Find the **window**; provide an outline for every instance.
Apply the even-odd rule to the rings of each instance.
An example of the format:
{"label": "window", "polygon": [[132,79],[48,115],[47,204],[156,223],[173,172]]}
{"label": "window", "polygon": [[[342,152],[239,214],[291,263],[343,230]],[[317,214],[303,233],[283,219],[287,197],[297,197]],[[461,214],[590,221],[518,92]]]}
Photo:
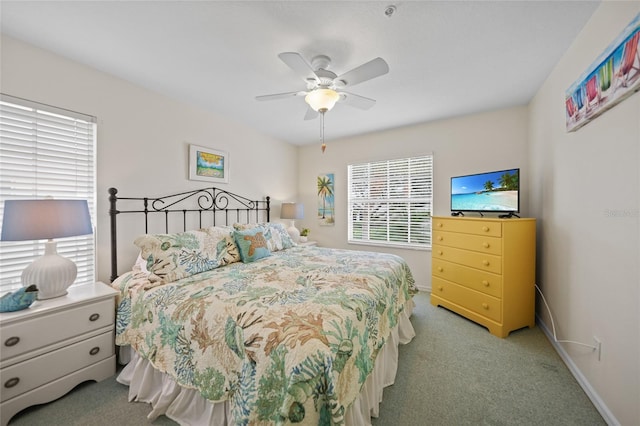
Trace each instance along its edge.
{"label": "window", "polygon": [[[62,199],[87,199],[93,224],[95,230],[95,198],[96,190],[95,167],[95,155],[96,121],[93,117],[1,94],[0,106],[0,227],[4,211],[4,201],[8,199],[41,199],[49,196]],[[23,270],[35,259],[44,253],[44,241],[0,242],[0,293],[21,287],[20,277]],[[57,252],[75,262],[79,270],[74,285],[95,282],[95,243],[94,234],[77,237],[57,239]]]}
{"label": "window", "polygon": [[350,243],[361,243],[410,248],[429,248],[431,244],[432,178],[432,154],[416,157],[348,165],[348,204],[349,212],[348,239]]}

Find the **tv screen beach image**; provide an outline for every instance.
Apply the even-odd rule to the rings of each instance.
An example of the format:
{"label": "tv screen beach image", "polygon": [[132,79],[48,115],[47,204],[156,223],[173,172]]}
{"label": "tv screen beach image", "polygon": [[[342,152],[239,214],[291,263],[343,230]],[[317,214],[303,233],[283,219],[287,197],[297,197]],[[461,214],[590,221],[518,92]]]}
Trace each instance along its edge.
{"label": "tv screen beach image", "polygon": [[514,169],[459,177],[455,177],[451,179],[451,211],[518,211],[518,199],[519,177],[518,170]]}

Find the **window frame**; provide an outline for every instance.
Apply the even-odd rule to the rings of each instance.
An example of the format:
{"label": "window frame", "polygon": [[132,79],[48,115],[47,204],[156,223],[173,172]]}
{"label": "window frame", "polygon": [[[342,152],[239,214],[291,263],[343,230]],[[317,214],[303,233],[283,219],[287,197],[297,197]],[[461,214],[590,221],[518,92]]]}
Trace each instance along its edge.
{"label": "window frame", "polygon": [[[347,237],[348,243],[373,246],[420,250],[431,250],[431,224],[433,208],[433,153],[427,153],[414,156],[361,162],[349,164],[347,168],[348,182],[347,186],[348,232]],[[372,215],[375,210],[378,220],[374,220]],[[356,236],[359,230],[363,233],[361,237]]]}
{"label": "window frame", "polygon": [[[0,229],[2,225],[5,199],[42,199],[49,196],[61,199],[87,199],[94,233],[89,235],[56,239],[58,253],[77,263],[78,275],[72,286],[96,282],[96,218],[97,171],[96,167],[97,119],[92,116],[0,93],[0,187]],[[21,288],[21,273],[31,262],[44,254],[44,240],[31,241],[0,241],[0,265],[2,272],[0,279],[0,294]]]}

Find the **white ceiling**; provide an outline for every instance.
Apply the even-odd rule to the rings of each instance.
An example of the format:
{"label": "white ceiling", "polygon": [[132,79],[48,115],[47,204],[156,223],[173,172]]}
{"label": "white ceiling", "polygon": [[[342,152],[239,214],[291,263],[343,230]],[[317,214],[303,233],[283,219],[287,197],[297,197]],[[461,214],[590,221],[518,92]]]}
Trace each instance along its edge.
{"label": "white ceiling", "polygon": [[[215,112],[281,140],[300,145],[319,142],[319,119],[303,121],[307,107],[301,96],[261,103],[254,96],[306,89],[303,81],[276,56],[285,51],[299,52],[309,61],[318,53],[332,57],[331,70],[339,75],[376,57],[383,57],[390,66],[390,73],[348,89],[353,93],[378,100],[372,109],[364,111],[340,103],[326,115],[325,134],[326,140],[528,103],[599,4],[597,1],[174,1],[0,1],[1,32],[161,93]],[[390,18],[384,12],[391,3],[398,8]]]}

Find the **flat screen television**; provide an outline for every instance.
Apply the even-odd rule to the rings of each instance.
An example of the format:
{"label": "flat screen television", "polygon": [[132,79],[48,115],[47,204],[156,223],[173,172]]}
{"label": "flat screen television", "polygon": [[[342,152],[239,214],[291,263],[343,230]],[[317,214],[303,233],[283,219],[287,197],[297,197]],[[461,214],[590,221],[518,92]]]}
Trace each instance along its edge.
{"label": "flat screen television", "polygon": [[488,172],[470,175],[451,177],[451,210],[454,215],[459,212],[500,213],[506,213],[510,216],[519,211],[520,188],[519,181],[519,168]]}

